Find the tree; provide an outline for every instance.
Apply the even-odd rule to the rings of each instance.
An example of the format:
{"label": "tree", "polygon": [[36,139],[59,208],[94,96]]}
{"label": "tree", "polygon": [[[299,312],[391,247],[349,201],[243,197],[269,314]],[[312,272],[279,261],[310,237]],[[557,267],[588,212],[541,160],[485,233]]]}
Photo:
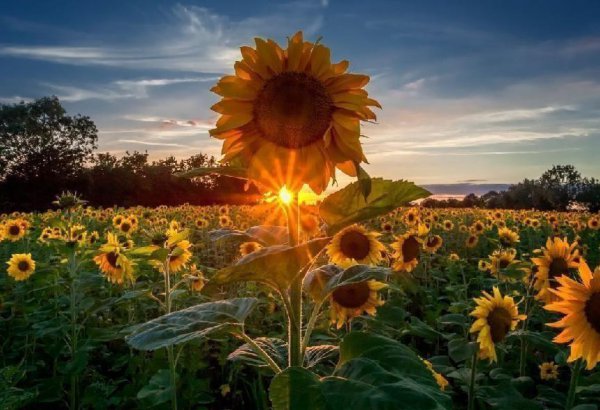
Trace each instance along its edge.
{"label": "tree", "polygon": [[580,174],[573,165],[556,165],[544,173],[539,179],[539,183],[543,191],[547,193],[549,201],[553,209],[562,211],[567,210],[570,204],[576,200],[577,196],[581,189],[582,180]]}
{"label": "tree", "polygon": [[577,196],[577,202],[583,205],[591,212],[600,212],[600,181],[594,178],[584,178],[582,183],[582,187],[580,191]]}
{"label": "tree", "polygon": [[78,174],[91,157],[97,142],[97,128],[88,116],[67,116],[57,97],[44,97],[29,103],[21,102],[20,104],[0,105],[0,179],[15,178],[25,182],[42,178],[47,179],[53,176],[59,176],[64,179]]}

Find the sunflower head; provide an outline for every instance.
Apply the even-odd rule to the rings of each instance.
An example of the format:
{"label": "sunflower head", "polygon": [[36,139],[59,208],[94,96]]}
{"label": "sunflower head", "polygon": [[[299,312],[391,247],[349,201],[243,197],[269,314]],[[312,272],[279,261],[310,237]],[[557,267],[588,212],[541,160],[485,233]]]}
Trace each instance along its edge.
{"label": "sunflower head", "polygon": [[540,378],[547,381],[551,380],[555,380],[557,379],[559,374],[558,371],[558,365],[554,364],[553,360],[550,362],[546,362],[542,363],[539,367],[540,371]]}
{"label": "sunflower head", "polygon": [[371,315],[375,315],[376,308],[384,303],[378,295],[378,291],[386,287],[386,284],[373,280],[360,282],[353,283],[336,288],[330,295],[331,311],[331,319],[332,323],[336,323],[336,327],[339,329],[347,322],[365,312]]}
{"label": "sunflower head", "polygon": [[545,247],[538,251],[541,255],[530,260],[538,267],[534,277],[534,288],[537,292],[536,299],[548,303],[555,300],[555,295],[549,290],[556,287],[558,277],[569,273],[571,269],[577,269],[580,259],[578,250],[576,250],[577,242],[569,244],[566,238],[553,237],[548,239]]}
{"label": "sunflower head", "polygon": [[554,338],[555,343],[570,343],[570,355],[567,362],[572,362],[580,358],[586,361],[588,370],[593,369],[600,360],[600,267],[597,267],[593,273],[584,260],[578,266],[578,281],[564,275],[556,279],[559,285],[556,289],[550,289],[557,299],[543,307],[547,310],[564,315],[556,322],[548,324],[549,326],[562,329],[561,333]]}
{"label": "sunflower head", "polygon": [[7,261],[8,267],[7,272],[9,276],[10,276],[17,281],[23,281],[27,279],[34,273],[36,265],[30,254],[13,254],[8,262]]}
{"label": "sunflower head", "polygon": [[410,232],[396,238],[395,242],[390,246],[394,249],[393,258],[394,258],[393,269],[398,272],[402,271],[411,272],[418,264],[423,240],[416,234]]}
{"label": "sunflower head", "polygon": [[262,248],[261,244],[257,242],[245,242],[240,245],[239,249],[240,253],[241,256],[245,256],[258,250]]}
{"label": "sunflower head", "polygon": [[364,227],[355,224],[345,228],[336,234],[327,248],[327,254],[333,262],[341,266],[346,267],[356,264],[367,264],[376,265],[381,261],[382,253],[386,247],[377,239],[379,234],[375,232],[369,232]]}
{"label": "sunflower head", "polygon": [[471,313],[476,319],[469,332],[478,334],[477,341],[479,344],[479,357],[482,359],[489,359],[495,363],[497,360],[495,345],[504,340],[508,332],[515,329],[519,321],[526,319],[526,315],[519,315],[517,306],[511,297],[507,296],[503,297],[498,288],[494,286],[492,295],[484,291],[482,297],[474,299],[477,305]]}
{"label": "sunflower head", "polygon": [[336,167],[351,176],[356,176],[358,163],[366,161],[359,141],[361,120],[375,120],[375,115],[369,107],[379,105],[363,88],[369,81],[369,76],[347,73],[348,62],[331,63],[329,49],[323,45],[305,41],[301,31],[288,39],[286,50],[272,40],[255,39],[256,47],[241,47],[242,59],[234,64],[235,74],[222,77],[212,91],[224,98],[211,108],[221,115],[210,135],[223,140],[223,161],[239,164],[247,169],[248,177],[265,190],[276,192],[284,186],[296,193],[306,183],[317,193],[321,193],[332,178]]}

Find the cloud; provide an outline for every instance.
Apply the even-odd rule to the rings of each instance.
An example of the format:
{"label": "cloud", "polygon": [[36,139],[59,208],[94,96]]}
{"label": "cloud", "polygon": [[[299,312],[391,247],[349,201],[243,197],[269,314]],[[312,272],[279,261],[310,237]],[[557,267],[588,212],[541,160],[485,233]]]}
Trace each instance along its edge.
{"label": "cloud", "polygon": [[[204,7],[176,5],[166,17],[166,22],[154,25],[150,31],[125,38],[124,42],[107,46],[92,46],[88,44],[32,45],[6,45],[0,47],[0,56],[40,60],[63,64],[117,67],[146,70],[150,67],[162,70],[213,73],[229,72],[233,61],[240,58],[239,46],[258,34],[281,36],[289,34],[289,27],[304,27],[306,36],[314,35],[321,27],[323,23],[322,15],[316,13],[312,4],[293,3],[293,4],[275,6],[268,15],[235,20],[215,13]],[[105,41],[97,39],[96,43]]]}
{"label": "cloud", "polygon": [[28,103],[29,102],[33,101],[33,99],[25,97],[17,96],[14,96],[10,97],[0,97],[0,103],[7,104],[18,104],[22,102]]}

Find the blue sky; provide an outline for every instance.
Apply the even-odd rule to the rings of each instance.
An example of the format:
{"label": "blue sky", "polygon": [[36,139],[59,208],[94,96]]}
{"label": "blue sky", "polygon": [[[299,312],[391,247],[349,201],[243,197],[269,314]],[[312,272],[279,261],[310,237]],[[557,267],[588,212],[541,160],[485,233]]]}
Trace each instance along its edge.
{"label": "blue sky", "polygon": [[218,98],[208,90],[220,75],[231,72],[241,45],[250,45],[254,36],[269,37],[281,42],[299,29],[311,40],[323,36],[322,42],[331,47],[334,60],[350,59],[352,71],[372,75],[369,92],[384,105],[376,124],[369,124],[362,130],[369,138],[364,140],[370,175],[412,180],[420,184],[477,182],[484,183],[516,182],[525,177],[536,177],[555,163],[572,163],[588,176],[600,176],[600,3],[596,1],[521,0],[517,1],[338,1],[253,2],[203,1],[181,2],[140,0],[88,2],[84,1],[22,1],[0,2],[0,102],[9,103],[53,94],[59,96],[69,112],[90,115],[99,127],[99,149],[119,154],[127,150],[147,150],[153,158],[172,154],[181,158],[200,151],[219,155],[220,143],[207,135],[217,116],[208,109]]}

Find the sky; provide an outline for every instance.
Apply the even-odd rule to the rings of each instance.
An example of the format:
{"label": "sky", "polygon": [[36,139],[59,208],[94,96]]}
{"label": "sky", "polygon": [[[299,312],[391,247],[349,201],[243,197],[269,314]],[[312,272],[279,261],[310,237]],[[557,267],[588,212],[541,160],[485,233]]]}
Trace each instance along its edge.
{"label": "sky", "polygon": [[281,43],[300,29],[310,41],[322,37],[321,43],[331,47],[333,60],[350,60],[350,71],[371,75],[368,93],[382,104],[377,123],[363,126],[363,146],[370,164],[365,167],[371,176],[412,180],[419,184],[510,183],[537,177],[554,164],[573,164],[586,176],[600,177],[600,5],[598,1],[509,0],[437,1],[326,0],[306,1],[195,1],[183,2],[142,0],[112,1],[0,1],[0,103],[14,103],[51,95],[58,96],[69,113],[89,115],[99,128],[99,149],[120,155],[127,150],[147,151],[152,159],[172,155],[182,158],[200,152],[220,156],[220,141],[210,138],[207,131],[214,126],[216,115],[209,109],[219,98],[209,91],[219,77],[233,72],[233,63],[240,59],[239,46],[253,44],[253,37],[269,37]]}

